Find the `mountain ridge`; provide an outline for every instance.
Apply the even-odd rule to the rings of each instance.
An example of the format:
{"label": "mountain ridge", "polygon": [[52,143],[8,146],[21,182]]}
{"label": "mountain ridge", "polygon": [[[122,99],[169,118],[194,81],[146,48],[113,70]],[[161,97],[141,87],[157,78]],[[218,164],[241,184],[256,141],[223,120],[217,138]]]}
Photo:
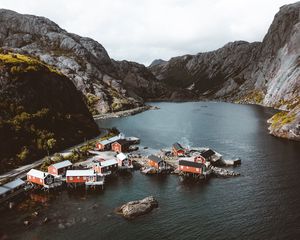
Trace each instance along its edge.
{"label": "mountain ridge", "polygon": [[[298,107],[300,103],[300,24],[300,1],[292,4],[282,6],[279,11],[275,16],[271,25],[262,42],[256,42],[250,43],[243,41],[231,42],[216,50],[204,53],[199,53],[195,55],[187,55],[171,58],[169,61],[149,67],[153,74],[161,81],[170,85],[174,85],[178,88],[185,88],[190,90],[191,94],[195,94],[200,98],[213,99],[241,103],[253,103],[288,111],[294,112],[293,118],[277,118],[269,119],[271,123],[275,119],[281,122],[271,124],[270,129],[270,133],[276,136],[285,137],[291,139],[300,140],[300,116]],[[282,114],[283,117],[288,114]]]}
{"label": "mountain ridge", "polygon": [[111,59],[104,47],[93,39],[69,33],[47,18],[20,14],[10,10],[0,9],[0,46],[13,52],[30,55],[56,68],[69,78],[84,95],[90,111],[95,114],[120,111],[141,106],[148,100],[194,100],[209,99],[242,103],[253,103],[293,112],[292,117],[284,118],[284,114],[271,120],[270,132],[274,135],[299,140],[300,136],[298,106],[300,104],[299,95],[300,88],[299,77],[300,22],[299,24],[300,1],[280,8],[262,42],[255,42],[237,41],[228,43],[217,50],[190,55],[174,57],[167,61],[159,59],[154,61],[148,68],[141,64],[124,60],[118,61]]}
{"label": "mountain ridge", "polygon": [[127,61],[116,61],[110,58],[104,47],[96,41],[90,38],[80,36],[73,33],[69,33],[50,20],[44,17],[39,17],[32,15],[24,15],[10,10],[0,9],[0,46],[22,54],[28,54],[37,57],[42,61],[59,69],[64,74],[71,79],[78,89],[85,95],[92,94],[97,101],[94,103],[94,110],[99,113],[118,111],[143,105],[144,99],[142,93],[154,96],[162,95],[165,90],[149,70],[144,66],[140,64]]}

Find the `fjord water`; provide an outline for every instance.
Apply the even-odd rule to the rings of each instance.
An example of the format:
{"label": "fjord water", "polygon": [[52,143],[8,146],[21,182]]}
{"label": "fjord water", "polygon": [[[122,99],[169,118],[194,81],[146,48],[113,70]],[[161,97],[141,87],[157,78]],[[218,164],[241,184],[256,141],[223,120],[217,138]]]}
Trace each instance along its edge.
{"label": "fjord water", "polygon": [[[242,165],[232,170],[242,173],[240,177],[223,179],[219,178],[211,178],[208,182],[200,184],[184,184],[174,175],[160,177],[156,176],[145,176],[136,171],[130,176],[124,176],[106,184],[104,193],[72,193],[64,191],[54,197],[39,210],[42,216],[47,216],[51,219],[49,223],[30,227],[23,227],[24,213],[14,211],[2,213],[0,232],[5,232],[14,239],[300,239],[300,143],[276,138],[268,134],[266,121],[275,111],[258,106],[208,102],[193,102],[191,103],[151,103],[161,109],[148,111],[134,116],[97,121],[100,127],[116,127],[126,134],[141,137],[141,145],[149,147],[150,151],[168,147],[177,141],[187,146],[209,146],[221,153],[228,159],[238,157],[242,158]],[[113,213],[114,208],[128,201],[142,198],[152,194],[159,200],[159,208],[149,214],[131,221],[125,220]]]}

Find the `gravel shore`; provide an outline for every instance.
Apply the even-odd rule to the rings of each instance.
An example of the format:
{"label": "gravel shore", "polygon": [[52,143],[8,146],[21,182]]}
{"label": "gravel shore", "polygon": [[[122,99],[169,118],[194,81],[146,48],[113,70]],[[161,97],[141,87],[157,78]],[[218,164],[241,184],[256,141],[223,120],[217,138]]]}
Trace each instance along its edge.
{"label": "gravel shore", "polygon": [[139,107],[132,109],[117,112],[109,113],[108,113],[96,115],[93,116],[95,120],[103,119],[114,118],[124,117],[137,114],[147,110],[154,110],[159,108],[153,106],[147,105],[145,106]]}

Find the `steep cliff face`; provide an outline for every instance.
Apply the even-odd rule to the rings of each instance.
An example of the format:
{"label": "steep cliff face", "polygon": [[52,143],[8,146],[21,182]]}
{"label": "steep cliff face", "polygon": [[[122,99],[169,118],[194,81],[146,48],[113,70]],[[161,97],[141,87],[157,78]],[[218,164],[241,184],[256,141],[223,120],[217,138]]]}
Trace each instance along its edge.
{"label": "steep cliff face", "polygon": [[[244,74],[246,70],[256,57],[255,50],[260,43],[250,43],[242,41],[229,43],[224,46],[224,47],[212,52],[200,53],[196,55],[187,55],[170,59],[167,63],[158,64],[150,68],[159,80],[166,82],[169,86],[186,88],[196,93],[200,96],[202,95],[209,96],[223,96],[229,94],[246,81]],[[228,82],[230,82],[230,90],[226,89],[226,91],[222,93],[217,91],[222,90],[224,91],[224,84]]]}
{"label": "steep cliff face", "polygon": [[37,57],[48,64],[54,66],[71,79],[78,89],[88,96],[92,96],[94,100],[94,108],[99,113],[103,112],[116,111],[141,105],[143,102],[143,92],[147,95],[156,96],[160,93],[157,89],[156,79],[150,71],[142,65],[129,62],[120,62],[112,60],[102,45],[92,39],[78,36],[61,29],[58,25],[46,18],[29,15],[24,15],[8,10],[2,9],[0,12],[0,46],[13,49],[22,53],[27,53]]}
{"label": "steep cliff face", "polygon": [[24,55],[2,52],[0,55],[0,171],[19,165],[31,162],[43,156],[49,152],[60,150],[97,135],[99,132],[98,128],[84,102],[82,94],[78,91],[72,82],[65,76],[52,67],[36,59]]}
{"label": "steep cliff face", "polygon": [[294,4],[283,6],[276,15],[259,49],[257,54],[259,58],[257,62],[253,63],[252,72],[253,74],[249,80],[255,81],[255,88],[262,89],[265,95],[263,102],[264,105],[273,106],[281,106],[283,101],[289,101],[299,96],[300,86],[300,23],[300,2]]}
{"label": "steep cliff face", "polygon": [[[173,58],[168,61],[150,67],[151,70],[159,80],[175,87],[188,89],[191,93],[195,93],[199,98],[201,97],[245,103],[253,103],[260,104],[290,111],[299,111],[300,95],[300,2],[281,7],[262,42],[249,43],[241,41],[230,43],[215,51],[193,55],[189,55]],[[285,123],[279,125],[273,124],[270,128],[273,135],[291,138],[289,133],[293,131],[293,139],[300,139],[300,135],[297,135],[299,126],[299,114],[295,114],[296,117],[290,118],[289,124]],[[284,130],[286,134],[282,134]]]}

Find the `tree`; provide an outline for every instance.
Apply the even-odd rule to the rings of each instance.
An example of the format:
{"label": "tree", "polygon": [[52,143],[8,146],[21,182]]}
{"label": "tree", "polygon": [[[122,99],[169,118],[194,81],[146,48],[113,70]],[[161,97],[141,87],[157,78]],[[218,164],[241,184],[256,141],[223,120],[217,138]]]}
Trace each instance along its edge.
{"label": "tree", "polygon": [[22,151],[18,154],[17,155],[18,158],[22,161],[26,160],[27,156],[28,158],[29,152],[29,151],[27,147],[25,145],[23,148],[22,146]]}
{"label": "tree", "polygon": [[46,148],[48,156],[49,156],[49,151],[53,149],[55,147],[56,143],[56,139],[52,138],[51,138],[47,140]]}

